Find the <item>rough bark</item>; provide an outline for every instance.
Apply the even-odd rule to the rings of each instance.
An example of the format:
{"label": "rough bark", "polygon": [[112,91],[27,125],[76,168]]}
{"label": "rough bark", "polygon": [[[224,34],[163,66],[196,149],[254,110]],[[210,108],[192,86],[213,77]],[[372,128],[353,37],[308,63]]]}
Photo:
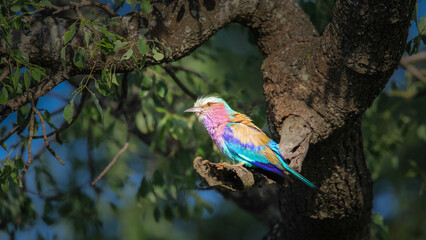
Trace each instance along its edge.
{"label": "rough bark", "polygon": [[[263,83],[270,129],[275,139],[280,141],[281,152],[291,161],[291,165],[327,193],[328,197],[322,197],[297,182],[290,183],[287,187],[280,184],[269,185],[267,179],[256,172],[234,167],[203,162],[198,159],[194,162],[194,167],[210,186],[222,185],[220,192],[272,227],[265,239],[368,239],[372,200],[372,184],[363,153],[360,125],[360,117],[382,89],[396,67],[403,51],[415,0],[364,1],[337,1],[331,22],[320,37],[295,0],[220,1],[210,0],[186,1],[159,1],[154,4],[152,13],[148,15],[135,14],[114,18],[122,24],[111,29],[133,43],[140,37],[151,39],[157,38],[173,51],[170,55],[164,50],[165,57],[162,62],[174,61],[188,54],[203,43],[218,30],[230,22],[238,22],[252,29],[256,36],[258,44],[265,58],[262,65]],[[59,68],[62,36],[72,21],[59,18],[35,18],[29,31],[15,32],[13,41],[30,56],[30,61],[52,69]],[[93,65],[98,73],[104,66],[106,56],[95,55],[82,69],[70,65],[64,70],[55,70],[56,74],[32,89],[34,96],[42,96],[69,76],[88,72]],[[0,113],[3,117],[29,101],[25,94],[0,106]],[[115,61],[118,71],[129,71],[137,69],[132,62]],[[77,34],[71,43],[76,46],[81,45],[83,35]],[[76,50],[76,47],[68,47],[67,52],[70,60]],[[146,64],[159,64],[149,53]],[[267,198],[261,199],[259,191],[265,191]],[[64,78],[58,80],[57,75],[62,73]],[[241,193],[229,192],[229,190],[244,191]],[[112,60],[116,60],[121,56],[111,56]]]}

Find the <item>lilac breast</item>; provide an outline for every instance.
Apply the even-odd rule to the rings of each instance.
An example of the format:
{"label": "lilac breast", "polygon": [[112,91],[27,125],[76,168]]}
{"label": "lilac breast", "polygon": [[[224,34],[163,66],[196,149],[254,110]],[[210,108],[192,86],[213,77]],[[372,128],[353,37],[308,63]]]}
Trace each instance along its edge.
{"label": "lilac breast", "polygon": [[228,117],[226,116],[224,117],[216,115],[210,116],[212,115],[207,115],[200,119],[204,125],[209,134],[217,147],[222,151],[222,147],[224,130],[228,122]]}

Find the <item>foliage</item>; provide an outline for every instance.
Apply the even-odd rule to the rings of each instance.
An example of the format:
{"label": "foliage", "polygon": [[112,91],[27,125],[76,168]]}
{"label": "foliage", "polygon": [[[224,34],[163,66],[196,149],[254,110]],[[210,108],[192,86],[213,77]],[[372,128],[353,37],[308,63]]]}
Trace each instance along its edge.
{"label": "foliage", "polygon": [[[66,161],[67,167],[62,167],[45,151],[40,120],[34,122],[33,163],[22,181],[17,179],[28,158],[29,117],[32,113],[29,106],[24,106],[16,113],[9,116],[0,126],[0,137],[17,126],[16,134],[2,144],[0,168],[0,230],[4,235],[35,236],[39,238],[80,239],[115,239],[123,236],[127,239],[206,239],[227,238],[258,239],[267,228],[233,205],[223,203],[223,199],[212,192],[198,189],[198,177],[192,169],[192,159],[199,155],[214,161],[223,161],[195,116],[185,115],[182,111],[192,105],[194,99],[187,95],[163,68],[168,67],[194,95],[218,94],[237,110],[244,112],[251,116],[257,125],[267,131],[260,74],[261,54],[247,39],[254,39],[248,30],[238,25],[229,25],[191,55],[166,66],[145,67],[145,56],[150,52],[158,62],[165,57],[158,49],[170,50],[158,40],[139,39],[134,42],[126,42],[122,36],[113,33],[108,29],[118,24],[101,11],[85,13],[86,18],[77,17],[67,29],[61,49],[61,66],[65,68],[71,65],[82,68],[95,53],[106,56],[107,65],[100,74],[89,73],[74,77],[34,103],[40,110],[46,123],[46,133],[52,133],[48,141]],[[424,96],[403,98],[410,92],[414,96],[425,91],[425,85],[408,73],[403,81],[404,87],[394,87],[382,94],[364,116],[363,127],[365,150],[369,168],[375,181],[391,181],[402,210],[392,217],[373,215],[372,233],[374,239],[401,239],[426,235],[415,223],[425,220],[418,209],[423,210],[426,175],[423,158],[426,135],[425,114],[422,108]],[[9,48],[8,56],[0,59],[0,66],[8,66],[0,75],[8,71],[1,83],[0,105],[32,87],[50,74],[50,69],[29,63],[27,55],[20,49]],[[31,24],[26,17],[60,2],[50,1],[7,1],[0,6],[1,36],[11,45],[9,33],[15,29],[28,28]],[[330,19],[335,0],[299,1],[320,33]],[[148,0],[117,0],[110,7],[115,10],[127,8],[140,9],[144,15],[153,10]],[[416,16],[419,35],[407,43],[407,52],[414,55],[421,46],[420,40],[424,40],[424,18]],[[92,187],[90,183],[122,148],[129,138],[129,148],[101,180]],[[126,73],[117,72],[113,61],[107,57],[119,54],[121,61],[138,65],[138,71]],[[72,41],[76,34],[84,35],[84,42],[78,46]],[[77,54],[70,56],[71,47],[77,47]],[[408,208],[412,203],[416,208]]]}

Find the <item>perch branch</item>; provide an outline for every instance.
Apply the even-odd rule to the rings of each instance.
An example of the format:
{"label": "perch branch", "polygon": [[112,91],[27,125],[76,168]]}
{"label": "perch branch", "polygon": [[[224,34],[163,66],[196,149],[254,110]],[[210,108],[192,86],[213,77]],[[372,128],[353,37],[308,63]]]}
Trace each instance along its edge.
{"label": "perch branch", "polygon": [[256,171],[252,169],[248,169],[244,167],[240,166],[233,165],[226,163],[213,163],[206,160],[202,160],[201,156],[194,159],[193,164],[194,168],[197,172],[203,179],[201,186],[215,187],[220,189],[224,189],[234,191],[246,191],[252,188],[261,186],[267,184],[273,183],[276,179],[273,180],[267,176]]}

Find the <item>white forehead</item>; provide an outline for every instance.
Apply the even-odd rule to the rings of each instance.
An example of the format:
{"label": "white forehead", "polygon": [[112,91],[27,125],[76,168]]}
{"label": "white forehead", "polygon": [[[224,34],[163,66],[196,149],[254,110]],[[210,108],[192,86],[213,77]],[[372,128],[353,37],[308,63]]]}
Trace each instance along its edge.
{"label": "white forehead", "polygon": [[224,103],[226,102],[222,99],[218,97],[213,96],[209,96],[207,97],[201,97],[197,99],[194,105],[194,107],[201,107],[210,102],[211,103]]}

